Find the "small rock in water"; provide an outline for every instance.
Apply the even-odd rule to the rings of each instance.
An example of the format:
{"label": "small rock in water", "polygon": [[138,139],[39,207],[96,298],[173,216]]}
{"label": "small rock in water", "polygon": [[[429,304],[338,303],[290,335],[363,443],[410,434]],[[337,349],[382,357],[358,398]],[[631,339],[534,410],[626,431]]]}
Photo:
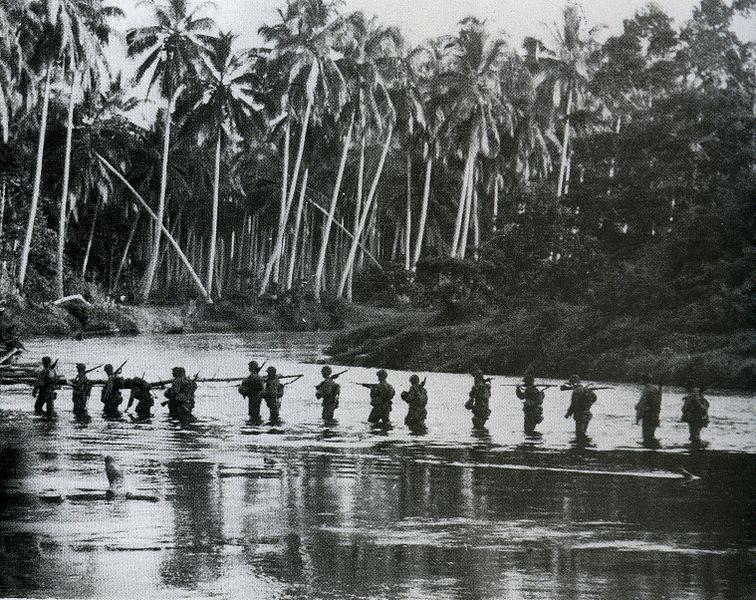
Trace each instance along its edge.
{"label": "small rock in water", "polygon": [[105,469],[109,484],[108,497],[113,497],[121,491],[123,487],[123,473],[112,456],[109,455],[104,458],[105,464]]}

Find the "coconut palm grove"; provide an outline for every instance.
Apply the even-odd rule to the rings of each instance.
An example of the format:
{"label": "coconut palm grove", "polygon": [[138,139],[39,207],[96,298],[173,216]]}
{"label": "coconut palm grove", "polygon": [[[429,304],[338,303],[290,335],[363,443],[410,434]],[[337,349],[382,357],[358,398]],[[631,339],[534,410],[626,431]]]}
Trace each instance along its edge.
{"label": "coconut palm grove", "polygon": [[[0,290],[7,301],[28,307],[78,293],[94,303],[147,304],[207,303],[209,309],[282,306],[290,313],[320,304],[337,313],[354,304],[395,308],[392,319],[339,337],[332,351],[343,361],[399,367],[566,374],[574,370],[597,376],[632,379],[641,369],[654,369],[677,381],[704,373],[712,384],[754,387],[752,286],[754,267],[753,222],[756,64],[753,45],[734,34],[733,21],[753,15],[755,0],[701,0],[687,22],[677,23],[651,2],[613,32],[587,28],[583,7],[565,2],[562,18],[516,43],[472,14],[445,34],[411,46],[400,30],[333,0],[281,0],[277,19],[260,25],[261,47],[243,48],[236,32],[219,30],[212,5],[184,0],[148,0],[152,21],[136,29],[125,28],[123,12],[102,0],[4,0],[0,6]],[[125,61],[108,61],[116,37],[128,49]]]}

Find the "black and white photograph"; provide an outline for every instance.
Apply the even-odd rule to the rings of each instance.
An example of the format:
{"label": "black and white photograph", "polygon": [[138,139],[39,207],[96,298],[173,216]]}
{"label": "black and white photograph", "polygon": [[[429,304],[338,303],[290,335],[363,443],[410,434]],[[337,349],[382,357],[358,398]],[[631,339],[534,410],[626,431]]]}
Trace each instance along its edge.
{"label": "black and white photograph", "polygon": [[0,598],[347,600],[747,600],[756,592],[756,0],[0,0]]}

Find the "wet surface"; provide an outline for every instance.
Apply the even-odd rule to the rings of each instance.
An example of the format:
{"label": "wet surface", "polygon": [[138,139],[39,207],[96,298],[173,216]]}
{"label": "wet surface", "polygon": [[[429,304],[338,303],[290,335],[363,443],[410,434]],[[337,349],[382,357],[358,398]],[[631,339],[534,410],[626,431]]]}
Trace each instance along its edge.
{"label": "wet surface", "polygon": [[[643,449],[633,416],[639,389],[629,385],[598,393],[588,447],[575,446],[573,424],[563,418],[569,399],[567,392],[548,391],[540,437],[526,438],[522,432],[522,410],[512,388],[498,387],[515,379],[496,378],[488,430],[475,433],[464,405],[471,378],[440,373],[429,376],[428,433],[414,436],[403,425],[405,403],[395,400],[391,431],[370,429],[368,391],[351,383],[374,380],[374,370],[354,369],[341,378],[342,397],[335,424],[323,425],[313,391],[321,368],[313,364],[329,341],[327,335],[293,335],[141,337],[74,341],[39,341],[28,344],[31,356],[60,356],[59,372],[70,376],[75,362],[119,364],[129,357],[123,375],[165,380],[173,364],[183,364],[189,373],[221,377],[244,373],[247,360],[268,357],[281,372],[305,374],[284,397],[282,425],[246,425],[246,403],[230,384],[202,385],[196,399],[197,422],[184,428],[168,420],[158,401],[151,422],[104,421],[99,413],[99,390],[90,399],[90,423],[74,420],[68,391],[59,392],[56,419],[33,417],[29,389],[3,389],[0,404],[0,596],[79,597],[425,598],[450,599],[547,598],[751,598],[756,591],[752,577],[756,556],[753,483],[756,453],[754,397],[710,394],[711,425],[703,432],[707,450],[688,448],[686,426],[680,422],[681,391],[664,391],[659,451]],[[124,492],[108,497],[103,456],[113,455],[124,475]],[[390,372],[389,381],[399,390],[407,388],[408,373]]]}

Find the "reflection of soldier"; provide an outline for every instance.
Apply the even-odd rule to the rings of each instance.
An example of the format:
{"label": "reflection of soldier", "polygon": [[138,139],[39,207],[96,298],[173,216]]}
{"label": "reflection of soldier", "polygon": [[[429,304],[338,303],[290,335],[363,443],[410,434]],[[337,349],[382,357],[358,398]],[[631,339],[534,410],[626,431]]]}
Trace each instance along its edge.
{"label": "reflection of soldier", "polygon": [[276,423],[280,422],[280,410],[284,393],[285,387],[281,382],[279,378],[275,367],[271,366],[267,368],[267,375],[262,395],[269,410],[269,422]]}
{"label": "reflection of soldier", "polygon": [[682,417],[682,421],[688,423],[689,429],[689,437],[691,442],[696,445],[702,444],[700,433],[701,429],[707,426],[709,422],[708,410],[709,408],[709,403],[703,395],[702,390],[698,387],[692,387],[689,394],[683,398]]}
{"label": "reflection of soldier", "polygon": [[136,399],[137,403],[135,409],[137,416],[142,419],[150,418],[152,408],[154,404],[154,397],[152,393],[150,384],[142,378],[133,378],[124,381],[124,387],[130,390],[130,395],[127,406],[127,412],[130,408]]}
{"label": "reflection of soldier", "polygon": [[75,378],[71,381],[72,390],[73,411],[75,416],[82,417],[87,415],[87,403],[91,394],[92,384],[87,377],[86,366],[81,363],[76,364],[77,374]]}
{"label": "reflection of soldier", "polygon": [[564,391],[572,390],[571,402],[565,417],[570,419],[571,415],[575,421],[576,438],[585,438],[588,425],[593,416],[590,409],[597,399],[595,392],[585,387],[577,375],[570,376],[569,382],[560,388]]}
{"label": "reflection of soldier", "polygon": [[322,418],[326,421],[331,421],[334,417],[334,410],[339,407],[340,386],[332,375],[332,370],[330,366],[325,366],[320,370],[324,379],[316,387],[316,398],[322,399]]}
{"label": "reflection of soldier", "polygon": [[174,367],[172,370],[173,379],[170,387],[163,393],[168,400],[169,415],[173,418],[188,420],[192,418],[192,413],[194,406],[194,395],[197,387],[195,382],[188,378],[183,367]]}
{"label": "reflection of soldier", "polygon": [[116,417],[120,414],[118,408],[123,400],[121,393],[121,389],[123,389],[123,379],[115,373],[111,364],[106,364],[103,369],[108,377],[102,389],[101,396],[101,401],[103,404],[103,410],[106,417]]}
{"label": "reflection of soldier", "polygon": [[656,443],[655,432],[660,423],[659,417],[661,408],[662,394],[661,385],[652,385],[650,376],[645,376],[644,381],[645,385],[638,403],[635,405],[636,415],[636,424],[642,423],[642,435],[644,445],[653,445]]}
{"label": "reflection of soldier", "polygon": [[381,424],[385,426],[390,425],[390,413],[392,409],[392,400],[395,395],[395,390],[387,381],[387,372],[382,369],[377,372],[378,384],[365,384],[365,387],[369,387],[372,409],[367,421],[373,424]]}
{"label": "reflection of soldier", "polygon": [[473,373],[474,380],[474,384],[470,391],[469,398],[464,407],[472,411],[473,415],[472,421],[475,428],[483,428],[491,413],[489,406],[491,394],[491,389],[490,380],[487,380],[480,369],[476,369]]}
{"label": "reflection of soldier", "polygon": [[36,399],[34,409],[35,414],[43,414],[43,407],[48,416],[54,414],[54,401],[56,397],[56,388],[58,384],[58,377],[55,370],[55,366],[49,356],[42,357],[42,367],[38,373],[37,378],[33,387],[32,394]]}
{"label": "reflection of soldier", "polygon": [[404,421],[408,428],[414,431],[418,431],[424,429],[427,416],[427,411],[426,407],[428,398],[424,383],[421,383],[418,374],[413,374],[410,379],[411,386],[409,390],[401,393],[401,397],[408,405],[408,412]]}
{"label": "reflection of soldier", "polygon": [[533,376],[527,376],[523,378],[524,388],[518,385],[516,389],[516,394],[519,399],[524,400],[523,406],[524,418],[524,429],[526,434],[531,434],[535,433],[535,427],[543,421],[543,403],[545,396],[545,392],[535,385]]}
{"label": "reflection of soldier", "polygon": [[248,412],[250,423],[258,424],[262,421],[260,413],[260,408],[262,400],[262,394],[264,387],[264,379],[259,375],[260,367],[256,361],[252,361],[248,364],[249,370],[249,376],[241,382],[238,389],[240,394],[248,400]]}

